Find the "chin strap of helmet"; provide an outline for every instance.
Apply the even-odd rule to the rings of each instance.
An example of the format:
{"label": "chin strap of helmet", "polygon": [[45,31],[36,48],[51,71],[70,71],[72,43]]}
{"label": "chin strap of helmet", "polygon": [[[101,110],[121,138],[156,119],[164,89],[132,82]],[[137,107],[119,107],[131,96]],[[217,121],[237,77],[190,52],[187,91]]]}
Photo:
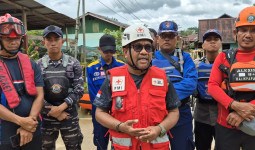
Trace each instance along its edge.
{"label": "chin strap of helmet", "polygon": [[128,48],[129,53],[131,60],[132,64],[131,65],[128,61],[127,64],[133,68],[135,70],[140,70],[141,72],[145,71],[149,71],[147,70],[152,66],[152,62],[150,62],[150,64],[147,68],[142,70],[137,67],[134,62],[131,54],[131,47],[129,43]]}
{"label": "chin strap of helmet", "polygon": [[21,42],[19,48],[15,50],[7,50],[2,43],[1,39],[0,38],[0,43],[1,49],[6,51],[8,53],[12,55],[8,56],[4,56],[7,57],[12,57],[16,55],[20,50],[21,52],[21,48],[23,43],[23,39],[22,37]]}

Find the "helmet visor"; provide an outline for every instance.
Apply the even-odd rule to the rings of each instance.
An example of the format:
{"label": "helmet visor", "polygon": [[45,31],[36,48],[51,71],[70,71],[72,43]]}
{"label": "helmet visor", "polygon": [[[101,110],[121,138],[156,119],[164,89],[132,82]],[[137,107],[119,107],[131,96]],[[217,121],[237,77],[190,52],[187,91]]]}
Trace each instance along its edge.
{"label": "helmet visor", "polygon": [[23,25],[16,23],[4,23],[0,24],[0,34],[3,35],[10,35],[13,29],[15,32],[18,36],[22,36],[25,35],[25,30]]}

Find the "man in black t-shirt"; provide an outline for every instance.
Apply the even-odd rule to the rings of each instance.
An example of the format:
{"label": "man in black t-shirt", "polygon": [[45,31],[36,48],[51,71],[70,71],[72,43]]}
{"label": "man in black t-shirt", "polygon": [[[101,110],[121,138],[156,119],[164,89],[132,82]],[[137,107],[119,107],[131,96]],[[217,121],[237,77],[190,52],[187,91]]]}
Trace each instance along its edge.
{"label": "man in black t-shirt", "polygon": [[22,23],[19,19],[12,17],[9,13],[4,16],[0,16],[0,43],[1,47],[0,54],[0,81],[1,87],[0,91],[1,95],[0,114],[1,121],[0,122],[0,150],[12,150],[16,149],[29,150],[41,150],[42,141],[41,137],[40,128],[41,121],[38,116],[42,107],[43,101],[43,87],[44,85],[39,66],[26,55],[19,52],[22,44],[23,39],[22,39],[26,32]]}
{"label": "man in black t-shirt", "polygon": [[180,106],[180,102],[174,89],[172,83],[168,81],[164,71],[154,66],[151,67],[152,51],[152,38],[149,31],[146,27],[138,25],[132,25],[125,29],[122,40],[123,51],[127,60],[127,65],[109,70],[109,74],[100,89],[95,99],[93,104],[97,106],[96,113],[96,118],[99,123],[110,129],[109,132],[112,138],[112,145],[115,150],[118,150],[130,148],[134,150],[143,150],[160,148],[162,150],[169,150],[169,141],[167,136],[165,133],[177,123],[179,116],[178,106]]}

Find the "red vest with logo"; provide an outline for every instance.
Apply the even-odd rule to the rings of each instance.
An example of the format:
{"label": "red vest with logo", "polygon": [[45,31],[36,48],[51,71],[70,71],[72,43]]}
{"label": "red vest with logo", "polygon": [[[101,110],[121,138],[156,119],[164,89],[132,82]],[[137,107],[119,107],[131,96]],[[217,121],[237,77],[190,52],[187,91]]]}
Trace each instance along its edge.
{"label": "red vest with logo", "polygon": [[[138,123],[134,124],[132,128],[145,128],[149,126],[155,126],[162,122],[169,112],[166,109],[165,97],[168,90],[168,85],[166,76],[164,71],[154,66],[150,67],[150,68],[144,77],[139,90],[138,91],[134,81],[127,68],[127,64],[125,66],[114,68],[109,71],[111,78],[112,95],[113,101],[111,112],[112,116],[122,122],[129,120],[138,119]],[[150,150],[158,149],[165,150],[169,150],[169,141],[167,135],[158,138],[154,140],[149,143],[145,143],[138,140],[136,138],[125,133],[118,133],[117,131],[109,129],[115,150],[120,150],[124,149],[129,150],[140,150],[140,145],[143,149]]]}
{"label": "red vest with logo", "polygon": [[[0,61],[0,80],[1,88],[5,96],[10,107],[11,108],[13,108],[19,105],[20,101],[20,98],[12,82],[11,76],[8,69],[6,65],[3,61]],[[20,53],[17,54],[17,59],[20,66],[21,75],[22,75],[25,85],[26,90],[29,95],[36,95],[36,91],[34,79],[34,71],[32,68],[32,66],[29,58],[27,55]]]}

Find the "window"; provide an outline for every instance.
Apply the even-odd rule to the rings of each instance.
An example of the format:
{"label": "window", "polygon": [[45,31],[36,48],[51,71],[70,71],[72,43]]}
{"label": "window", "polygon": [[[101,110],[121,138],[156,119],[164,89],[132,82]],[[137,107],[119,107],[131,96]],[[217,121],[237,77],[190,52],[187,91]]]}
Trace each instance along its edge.
{"label": "window", "polygon": [[95,34],[95,32],[98,33],[99,31],[99,23],[93,23],[92,26],[92,30]]}

